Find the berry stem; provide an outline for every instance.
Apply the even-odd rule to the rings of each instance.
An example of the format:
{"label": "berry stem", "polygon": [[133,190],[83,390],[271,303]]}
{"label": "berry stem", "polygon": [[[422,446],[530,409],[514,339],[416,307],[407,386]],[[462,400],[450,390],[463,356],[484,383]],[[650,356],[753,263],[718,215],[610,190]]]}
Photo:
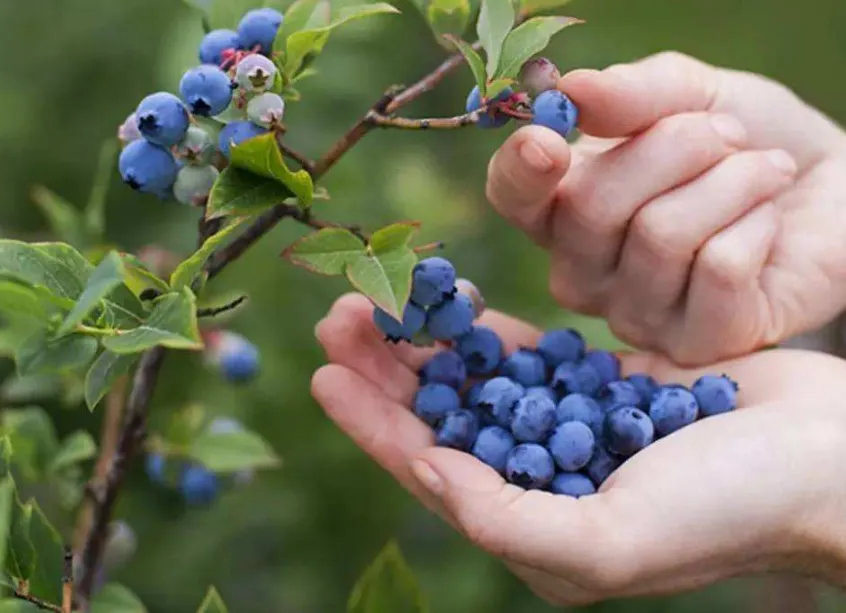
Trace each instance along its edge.
{"label": "berry stem", "polygon": [[17,590],[13,593],[15,598],[29,602],[41,610],[50,611],[57,613],[64,613],[63,608],[58,605],[51,603],[24,592]]}
{"label": "berry stem", "polygon": [[280,134],[277,140],[277,142],[281,152],[287,157],[294,160],[301,165],[302,168],[311,174],[314,172],[314,162],[304,155],[289,147],[283,142]]}
{"label": "berry stem", "polygon": [[242,295],[226,304],[222,305],[218,307],[198,309],[197,314],[198,318],[214,317],[235,309],[242,305],[248,298],[246,295]]}
{"label": "berry stem", "polygon": [[485,108],[476,111],[453,117],[413,119],[398,117],[391,117],[374,112],[368,113],[367,120],[370,125],[386,128],[409,130],[452,130],[474,125],[478,122],[480,114],[485,112]]}

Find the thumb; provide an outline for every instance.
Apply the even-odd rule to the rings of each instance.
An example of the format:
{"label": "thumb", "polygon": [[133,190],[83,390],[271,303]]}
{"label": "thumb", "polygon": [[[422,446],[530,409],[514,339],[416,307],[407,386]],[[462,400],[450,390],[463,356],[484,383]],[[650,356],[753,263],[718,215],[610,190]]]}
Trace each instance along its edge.
{"label": "thumb", "polygon": [[719,70],[688,56],[674,52],[665,52],[631,64],[615,65],[602,71],[590,70],[577,70],[567,74],[559,81],[558,88],[572,98],[580,110],[579,128],[582,132],[594,136],[608,138],[625,137],[643,131],[661,119],[678,113],[709,111],[716,100],[719,88]]}

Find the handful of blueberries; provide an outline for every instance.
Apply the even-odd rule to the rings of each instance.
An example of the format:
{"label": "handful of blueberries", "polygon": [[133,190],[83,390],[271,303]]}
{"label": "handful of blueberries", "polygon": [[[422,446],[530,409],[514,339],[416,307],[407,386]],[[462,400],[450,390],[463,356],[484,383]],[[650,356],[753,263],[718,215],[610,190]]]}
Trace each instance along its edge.
{"label": "handful of blueberries", "polygon": [[446,259],[434,257],[421,261],[415,269],[411,298],[401,323],[377,308],[373,320],[390,341],[424,342],[430,338],[449,343],[449,348],[436,354],[420,369],[420,387],[414,400],[413,412],[435,431],[437,445],[467,451],[502,474],[509,482],[526,489],[542,489],[576,498],[594,493],[625,460],[657,440],[701,419],[736,409],[738,385],[726,375],[704,375],[689,388],[676,383],[660,384],[647,374],[621,375],[620,360],[611,352],[587,349],[581,333],[571,329],[546,331],[535,348],[523,347],[506,356],[502,340],[491,328],[474,324],[485,304],[477,289],[469,281],[456,280],[455,269]]}

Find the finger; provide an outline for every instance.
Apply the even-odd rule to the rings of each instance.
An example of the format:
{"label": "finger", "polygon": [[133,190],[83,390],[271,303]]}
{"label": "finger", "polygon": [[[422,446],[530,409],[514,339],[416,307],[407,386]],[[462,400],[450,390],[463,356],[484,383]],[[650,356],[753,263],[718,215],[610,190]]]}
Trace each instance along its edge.
{"label": "finger", "polygon": [[622,137],[642,132],[664,117],[687,112],[710,111],[720,92],[721,82],[718,70],[699,61],[678,53],[660,53],[637,63],[613,66],[602,71],[588,70],[577,70],[565,75],[559,83],[559,89],[573,99],[580,111],[579,129],[588,134],[601,137]]}
{"label": "finger", "polygon": [[552,290],[555,296],[565,307],[578,308],[583,300],[599,301],[603,285],[615,268],[630,219],[643,205],[669,190],[692,180],[718,163],[744,143],[746,135],[742,124],[732,116],[703,113],[685,113],[662,119],[645,132],[573,168],[560,189],[554,224],[555,241],[552,248],[554,261]]}
{"label": "finger", "polygon": [[673,310],[682,300],[696,252],[714,235],[734,222],[757,205],[771,198],[792,183],[797,168],[789,155],[779,150],[763,152],[743,152],[732,155],[695,180],[648,203],[634,217],[627,235],[609,297],[608,321],[614,331],[625,340],[640,347],[658,347],[655,343]]}
{"label": "finger", "polygon": [[506,141],[493,157],[489,165],[486,193],[489,200],[500,215],[526,232],[535,240],[542,244],[548,240],[547,221],[550,215],[555,189],[569,168],[571,155],[569,146],[564,139],[549,129],[538,126],[528,126],[519,130]]}

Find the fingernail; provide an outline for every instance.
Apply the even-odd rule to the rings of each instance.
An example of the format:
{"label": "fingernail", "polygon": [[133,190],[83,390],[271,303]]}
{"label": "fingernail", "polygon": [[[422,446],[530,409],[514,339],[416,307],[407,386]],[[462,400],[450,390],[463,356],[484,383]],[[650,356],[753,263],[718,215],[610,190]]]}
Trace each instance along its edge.
{"label": "fingernail", "polygon": [[721,114],[711,116],[710,120],[713,127],[717,133],[727,144],[734,145],[739,145],[745,142],[747,137],[746,129],[738,119],[730,115]]}
{"label": "fingernail", "polygon": [[774,150],[766,152],[766,156],[769,162],[777,169],[782,171],[787,174],[794,174],[797,170],[797,166],[795,161],[792,156],[783,150]]}
{"label": "fingernail", "polygon": [[434,494],[440,496],[443,490],[443,482],[440,477],[429,464],[422,460],[414,460],[411,465],[411,469],[416,478],[419,480],[424,487]]}
{"label": "fingernail", "polygon": [[523,162],[533,170],[538,173],[546,173],[552,170],[554,163],[541,144],[529,139],[521,145],[520,152],[520,156]]}

